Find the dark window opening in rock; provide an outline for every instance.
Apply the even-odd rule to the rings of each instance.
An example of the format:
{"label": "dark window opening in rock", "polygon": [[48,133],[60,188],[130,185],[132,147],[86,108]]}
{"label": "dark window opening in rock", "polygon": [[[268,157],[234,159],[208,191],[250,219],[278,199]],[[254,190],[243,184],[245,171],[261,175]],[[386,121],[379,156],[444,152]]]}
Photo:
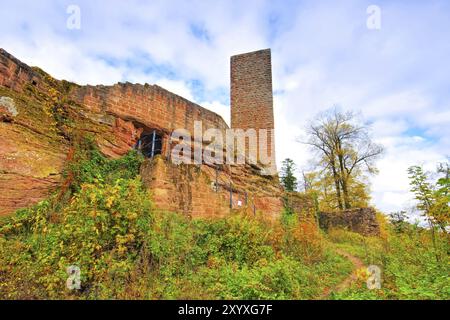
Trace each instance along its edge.
{"label": "dark window opening in rock", "polygon": [[32,82],[33,87],[34,86],[38,85],[37,84],[37,83],[34,79]]}
{"label": "dark window opening in rock", "polygon": [[162,153],[162,138],[160,134],[158,134],[156,130],[151,131],[143,133],[137,143],[136,148],[141,151],[144,156],[148,158],[153,158],[153,157]]}

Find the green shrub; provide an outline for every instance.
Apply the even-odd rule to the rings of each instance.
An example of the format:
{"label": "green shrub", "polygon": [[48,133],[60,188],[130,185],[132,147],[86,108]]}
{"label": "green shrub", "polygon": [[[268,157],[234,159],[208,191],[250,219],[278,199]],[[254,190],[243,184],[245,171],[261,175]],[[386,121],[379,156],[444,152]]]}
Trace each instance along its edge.
{"label": "green shrub", "polygon": [[272,229],[266,228],[262,221],[251,217],[246,217],[239,215],[232,215],[223,219],[212,221],[195,221],[197,230],[196,235],[197,246],[202,248],[202,260],[207,261],[209,256],[214,256],[229,261],[237,262],[239,264],[252,264],[261,258],[270,259],[274,258],[274,251],[267,240]]}
{"label": "green shrub", "polygon": [[139,174],[139,170],[141,165],[145,158],[135,150],[131,150],[123,157],[116,159],[108,159],[101,154],[92,137],[83,138],[76,146],[74,155],[65,172],[66,177],[71,176],[72,180],[71,186],[74,192],[79,191],[82,184],[87,183],[93,184],[98,182],[105,183],[113,183],[118,179],[132,179]]}

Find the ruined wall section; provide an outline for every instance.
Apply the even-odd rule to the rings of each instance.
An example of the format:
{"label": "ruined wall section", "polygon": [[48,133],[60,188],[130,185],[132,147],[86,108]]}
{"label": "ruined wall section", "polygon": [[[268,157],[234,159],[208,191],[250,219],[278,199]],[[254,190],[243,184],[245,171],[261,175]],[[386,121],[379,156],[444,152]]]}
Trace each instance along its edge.
{"label": "ruined wall section", "polygon": [[322,212],[319,215],[319,221],[321,228],[327,230],[331,228],[344,228],[349,230],[355,232],[365,235],[380,235],[380,227],[376,217],[376,211],[372,208],[355,208],[336,212],[332,212],[328,213]]}
{"label": "ruined wall section", "polygon": [[139,122],[150,128],[155,128],[167,133],[171,133],[174,129],[183,128],[189,130],[193,136],[194,121],[202,121],[204,130],[211,128],[217,128],[224,131],[228,126],[219,115],[162,88],[156,85],[145,85],[126,83],[120,83],[112,86],[85,86],[75,89],[72,93],[72,97],[79,103],[91,110],[98,113],[106,113],[115,115],[127,120]]}
{"label": "ruined wall section", "polygon": [[20,61],[10,54],[4,50],[0,48],[0,86],[10,89],[17,92],[22,92],[26,86],[26,85],[31,84],[38,88],[42,88],[41,84],[42,82],[42,78],[45,73],[37,68],[33,68]]}

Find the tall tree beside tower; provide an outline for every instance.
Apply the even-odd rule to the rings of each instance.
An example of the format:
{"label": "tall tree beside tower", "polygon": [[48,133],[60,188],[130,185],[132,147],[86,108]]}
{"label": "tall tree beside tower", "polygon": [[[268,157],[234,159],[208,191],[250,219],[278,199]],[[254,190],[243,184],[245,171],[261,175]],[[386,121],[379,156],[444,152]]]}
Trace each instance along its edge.
{"label": "tall tree beside tower", "polygon": [[288,158],[283,161],[281,171],[280,177],[281,183],[286,191],[290,191],[292,192],[297,190],[297,179],[294,173],[296,167],[294,161]]}

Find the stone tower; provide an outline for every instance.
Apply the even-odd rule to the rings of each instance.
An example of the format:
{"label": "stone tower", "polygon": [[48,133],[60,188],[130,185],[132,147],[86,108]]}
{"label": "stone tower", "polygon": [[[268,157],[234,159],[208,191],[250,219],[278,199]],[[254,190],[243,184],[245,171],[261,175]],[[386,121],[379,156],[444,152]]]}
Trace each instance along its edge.
{"label": "stone tower", "polygon": [[[259,148],[256,152],[258,162],[263,164],[266,174],[276,174],[274,138],[274,124],[273,103],[271,53],[270,49],[267,49],[258,51],[236,55],[231,57],[231,129],[256,129]],[[263,151],[267,155],[264,159]],[[267,164],[267,156],[270,160]]]}

